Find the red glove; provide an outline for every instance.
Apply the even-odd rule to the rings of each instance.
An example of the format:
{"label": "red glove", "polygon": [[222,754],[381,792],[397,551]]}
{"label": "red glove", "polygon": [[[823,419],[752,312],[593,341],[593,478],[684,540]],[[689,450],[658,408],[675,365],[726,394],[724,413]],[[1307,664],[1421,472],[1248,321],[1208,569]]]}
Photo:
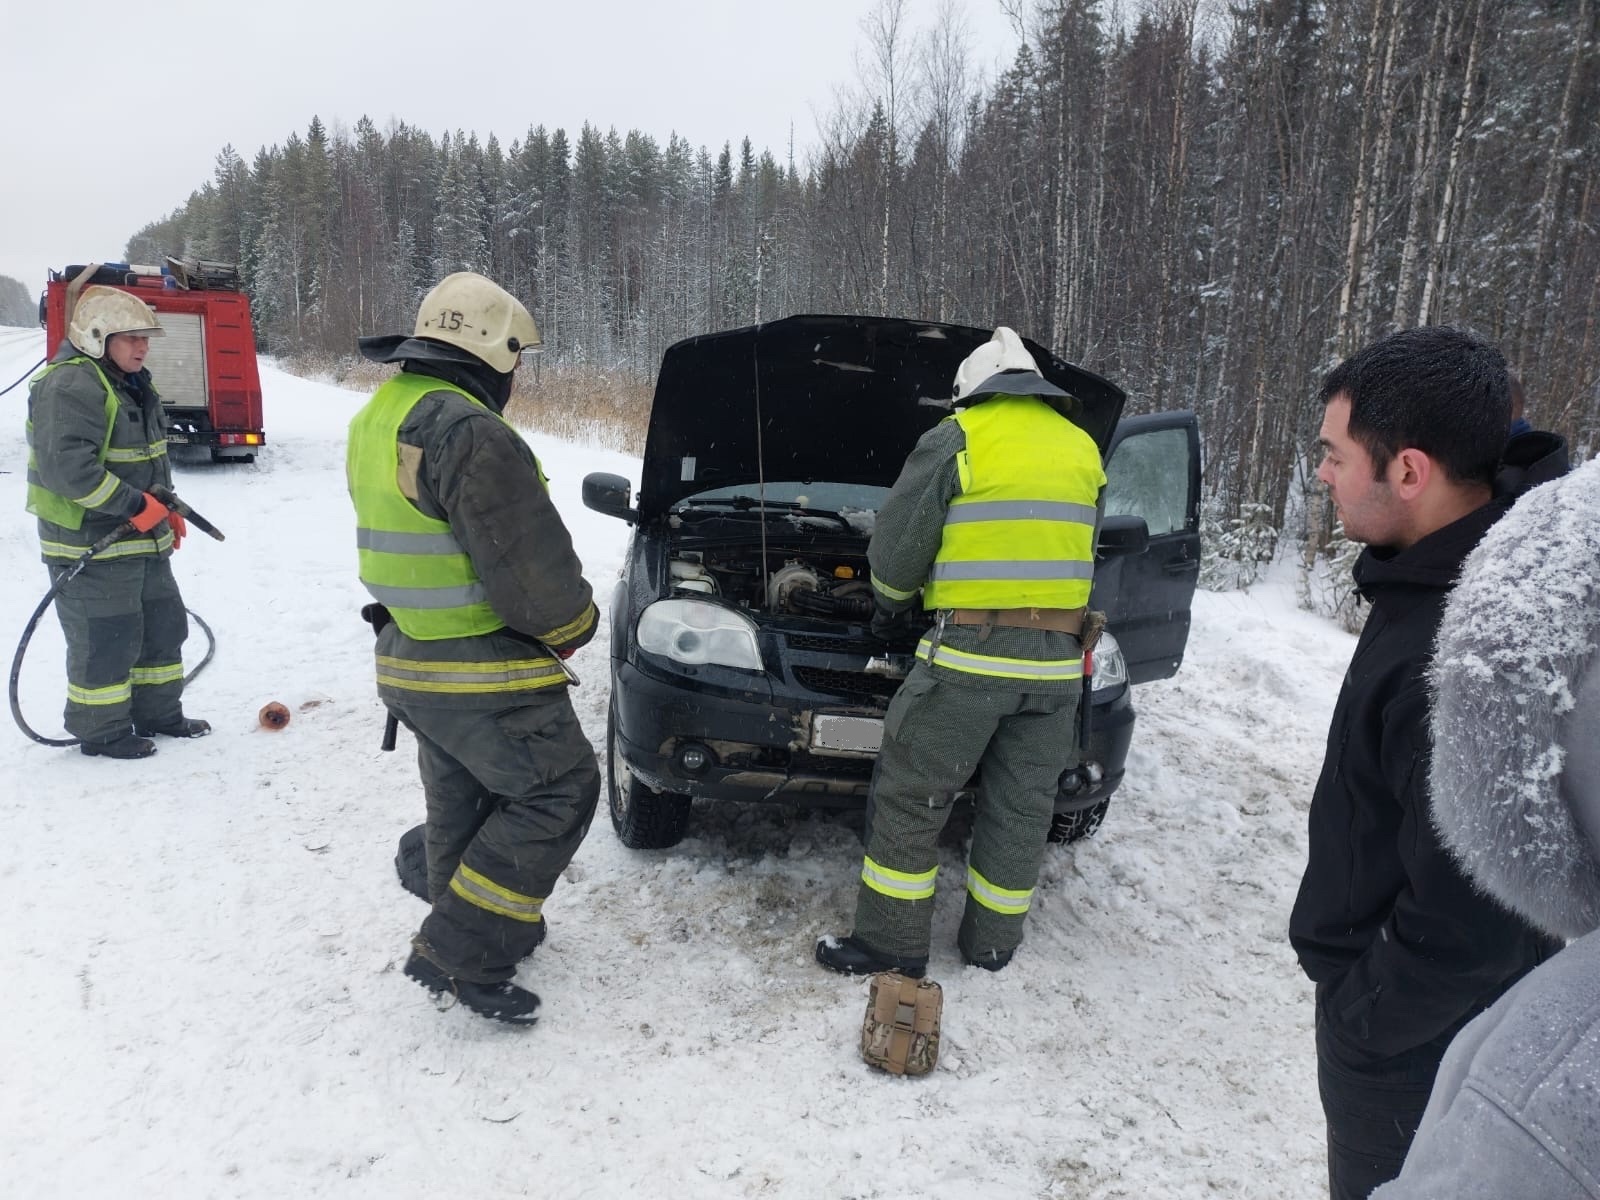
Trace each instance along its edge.
{"label": "red glove", "polygon": [[132,526],[140,533],[148,533],[163,520],[172,515],[169,509],[152,495],[146,491],[143,506],[131,519]]}
{"label": "red glove", "polygon": [[168,519],[173,535],[173,549],[178,550],[187,534],[187,522],[180,512],[174,509],[169,511]]}
{"label": "red glove", "polygon": [[555,652],[559,658],[564,660],[568,659],[576,652],[576,648],[569,648],[565,649],[557,650]]}

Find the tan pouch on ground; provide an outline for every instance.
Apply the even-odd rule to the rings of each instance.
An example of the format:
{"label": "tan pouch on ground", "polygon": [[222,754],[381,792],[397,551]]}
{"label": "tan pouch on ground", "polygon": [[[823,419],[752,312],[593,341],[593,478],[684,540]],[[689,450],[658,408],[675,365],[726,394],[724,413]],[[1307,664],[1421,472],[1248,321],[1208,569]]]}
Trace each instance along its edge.
{"label": "tan pouch on ground", "polygon": [[911,979],[893,971],[872,977],[861,1039],[861,1055],[868,1064],[898,1075],[921,1075],[930,1072],[937,1063],[943,990],[934,981]]}

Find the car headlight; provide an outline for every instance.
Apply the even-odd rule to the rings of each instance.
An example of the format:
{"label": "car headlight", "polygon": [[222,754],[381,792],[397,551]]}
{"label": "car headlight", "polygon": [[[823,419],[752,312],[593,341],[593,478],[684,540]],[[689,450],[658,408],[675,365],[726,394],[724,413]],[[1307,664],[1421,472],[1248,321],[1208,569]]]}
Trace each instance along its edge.
{"label": "car headlight", "polygon": [[1092,651],[1093,663],[1092,690],[1097,691],[1126,684],[1128,680],[1126,660],[1116,639],[1109,631],[1104,631]]}
{"label": "car headlight", "polygon": [[697,600],[675,598],[658,601],[648,606],[639,617],[636,639],[641,650],[687,665],[717,664],[743,670],[763,671],[754,623],[725,606]]}

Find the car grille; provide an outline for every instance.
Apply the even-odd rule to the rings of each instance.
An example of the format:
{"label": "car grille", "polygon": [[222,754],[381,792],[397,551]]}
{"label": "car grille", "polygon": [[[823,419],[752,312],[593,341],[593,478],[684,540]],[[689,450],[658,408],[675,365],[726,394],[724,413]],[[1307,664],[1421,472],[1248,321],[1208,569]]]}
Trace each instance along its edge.
{"label": "car grille", "polygon": [[855,639],[822,635],[787,633],[784,638],[791,649],[831,653],[863,654],[867,651],[860,638]]}
{"label": "car grille", "polygon": [[812,691],[849,699],[861,703],[882,707],[899,687],[901,680],[885,676],[796,665],[793,670],[797,682]]}
{"label": "car grille", "polygon": [[797,774],[867,781],[871,778],[873,758],[850,759],[803,753],[796,753],[791,758],[788,769]]}

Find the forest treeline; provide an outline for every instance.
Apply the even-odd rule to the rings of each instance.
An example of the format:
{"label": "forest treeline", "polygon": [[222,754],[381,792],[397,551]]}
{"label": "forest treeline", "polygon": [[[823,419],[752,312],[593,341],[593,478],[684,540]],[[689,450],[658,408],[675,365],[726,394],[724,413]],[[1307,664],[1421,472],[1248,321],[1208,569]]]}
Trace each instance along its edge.
{"label": "forest treeline", "polygon": [[320,119],[246,161],[229,146],[184,207],[131,239],[133,261],[185,254],[240,263],[269,347],[350,352],[357,334],[408,329],[419,294],[448,271],[478,269],[529,300],[545,337],[545,362],[651,375],[665,347],[683,336],[807,311],[884,313],[1017,328],[1127,388],[1131,412],[1192,407],[1205,435],[1207,507],[1216,529],[1243,531],[1249,554],[1267,553],[1287,517],[1321,544],[1327,519],[1302,493],[1317,422],[1316,383],[1339,357],[1381,333],[1421,323],[1456,322],[1495,340],[1525,379],[1532,419],[1566,434],[1587,455],[1600,437],[1600,25],[1595,0],[1237,0],[1152,0],[1135,13],[1097,0],[1017,0],[1021,48],[997,80],[976,77],[958,3],[948,0],[927,28],[912,28],[905,0],[882,0],[863,26],[860,76],[800,151],[725,144],[718,152],[632,131],[532,127],[511,143],[458,131],[437,137],[405,123],[328,128]]}

